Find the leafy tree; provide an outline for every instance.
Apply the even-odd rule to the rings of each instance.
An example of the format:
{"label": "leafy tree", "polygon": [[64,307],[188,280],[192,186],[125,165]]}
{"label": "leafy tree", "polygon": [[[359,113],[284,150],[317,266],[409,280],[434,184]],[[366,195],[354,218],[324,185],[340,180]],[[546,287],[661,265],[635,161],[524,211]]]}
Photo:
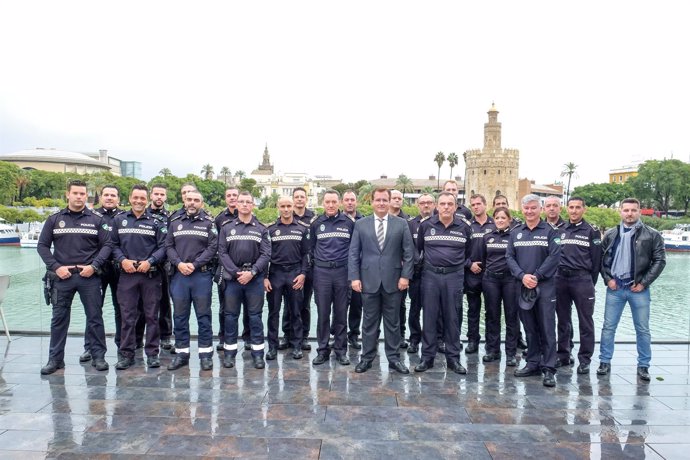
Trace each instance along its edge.
{"label": "leafy tree", "polygon": [[437,189],[440,189],[440,171],[441,167],[445,161],[445,156],[443,152],[439,151],[435,156],[434,160],[436,163],[438,167],[437,182]]}
{"label": "leafy tree", "polygon": [[688,208],[690,204],[690,164],[685,163],[682,168],[680,172],[681,176],[681,184],[678,195],[674,199],[674,207],[677,209],[681,208],[684,210],[684,214],[688,214]]}
{"label": "leafy tree", "polygon": [[639,166],[638,175],[628,180],[631,185],[637,197],[645,201],[654,203],[656,208],[665,213],[668,211],[672,202],[675,197],[682,197],[684,188],[683,177],[683,172],[686,164],[679,160],[675,159],[669,160],[649,160]]}
{"label": "leafy tree", "polygon": [[52,198],[61,199],[65,197],[66,187],[69,180],[78,178],[83,179],[81,175],[60,173],[40,170],[29,170],[30,180],[26,186],[24,192],[25,196],[32,196],[38,198]]}
{"label": "leafy tree", "polygon": [[248,191],[252,196],[257,198],[261,196],[262,187],[256,185],[257,183],[255,179],[249,178],[245,178],[240,181],[239,187],[240,191]]}
{"label": "leafy tree", "polygon": [[562,177],[568,177],[568,180],[566,190],[566,203],[570,195],[570,188],[571,180],[572,176],[578,177],[576,173],[577,165],[571,162],[567,162],[569,163],[564,164],[564,168],[560,175]]}
{"label": "leafy tree", "polygon": [[221,176],[223,181],[227,186],[228,182],[228,179],[232,177],[231,175],[231,171],[227,166],[223,166],[220,171],[219,176],[220,178]]}
{"label": "leafy tree", "polygon": [[337,191],[340,195],[342,197],[345,192],[347,190],[352,188],[352,184],[348,183],[340,183],[333,186],[332,189]]}
{"label": "leafy tree", "polygon": [[372,200],[374,187],[370,182],[366,184],[361,186],[358,191],[358,202],[362,204],[370,204]]}
{"label": "leafy tree", "polygon": [[396,188],[400,190],[403,194],[403,195],[407,192],[413,191],[412,190],[412,180],[407,177],[406,175],[402,174],[400,174],[397,179],[396,182]]}
{"label": "leafy tree", "polygon": [[204,164],[206,165],[202,166],[201,173],[207,181],[208,180],[212,180],[213,178],[214,170],[213,166],[209,164]]}
{"label": "leafy tree", "polygon": [[585,185],[574,188],[571,196],[578,196],[584,198],[588,208],[602,206],[610,207],[625,198],[633,195],[633,191],[630,184],[606,183],[595,184],[595,183]]}
{"label": "leafy tree", "polygon": [[168,168],[163,168],[159,171],[159,175],[165,177],[171,176],[173,175],[170,169]]}
{"label": "leafy tree", "polygon": [[0,161],[0,203],[11,204],[17,194],[18,189],[17,186],[17,181],[21,174],[21,169],[13,163],[2,161]]}
{"label": "leafy tree", "polygon": [[271,208],[276,209],[277,207],[278,200],[280,199],[280,195],[275,191],[273,191],[271,195],[263,199],[260,206],[258,207],[261,209]]}
{"label": "leafy tree", "polygon": [[240,183],[246,176],[246,174],[244,171],[240,170],[237,170],[234,175]]}
{"label": "leafy tree", "polygon": [[452,180],[453,176],[453,169],[457,164],[458,166],[458,158],[457,154],[453,153],[450,153],[447,158],[448,163],[450,167],[450,177]]}
{"label": "leafy tree", "polygon": [[359,180],[353,184],[353,188],[358,195],[359,193],[359,192],[362,187],[370,184],[369,181],[365,180]]}

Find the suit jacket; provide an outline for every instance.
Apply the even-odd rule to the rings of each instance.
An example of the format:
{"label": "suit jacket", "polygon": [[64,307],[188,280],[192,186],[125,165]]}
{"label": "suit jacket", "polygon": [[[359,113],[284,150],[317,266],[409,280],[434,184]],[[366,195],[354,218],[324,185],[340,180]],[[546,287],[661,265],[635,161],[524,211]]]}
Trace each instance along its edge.
{"label": "suit jacket", "polygon": [[407,222],[402,218],[389,215],[383,249],[379,248],[375,225],[377,225],[374,214],[356,221],[349,249],[348,270],[348,280],[361,280],[363,293],[376,293],[382,285],[385,292],[391,293],[398,291],[398,282],[401,277],[411,279],[413,275],[414,244]]}

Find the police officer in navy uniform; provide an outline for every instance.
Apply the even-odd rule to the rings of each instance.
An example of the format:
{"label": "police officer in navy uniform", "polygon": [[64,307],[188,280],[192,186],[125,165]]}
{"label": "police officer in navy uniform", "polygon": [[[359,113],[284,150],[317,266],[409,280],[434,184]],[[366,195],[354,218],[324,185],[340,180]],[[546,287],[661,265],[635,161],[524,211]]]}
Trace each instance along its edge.
{"label": "police officer in navy uniform", "polygon": [[482,287],[485,303],[485,319],[486,353],[482,359],[484,363],[498,361],[501,357],[500,347],[501,331],[501,310],[503,309],[506,327],[505,340],[506,366],[516,367],[517,339],[520,328],[518,316],[517,295],[517,284],[507,265],[506,252],[510,234],[511,213],[507,207],[498,207],[493,210],[494,228],[491,232],[484,234],[481,259],[483,270]]}
{"label": "police officer in navy uniform", "polygon": [[[313,294],[313,277],[310,259],[310,269],[307,273],[303,289],[303,296],[301,308],[301,319],[303,327],[302,351],[311,351],[311,346],[308,340],[311,324],[311,302]],[[306,207],[307,201],[307,195],[306,190],[302,187],[297,187],[293,189],[292,197],[293,199],[293,211],[295,219],[310,226],[317,217],[315,213]],[[280,339],[278,346],[279,351],[289,348],[289,341],[291,325],[289,309],[283,309],[282,320],[282,329],[284,337]]]}
{"label": "police officer in navy uniform", "polygon": [[482,264],[482,250],[484,243],[484,235],[495,229],[494,220],[486,214],[486,198],[480,194],[475,194],[470,197],[470,203],[474,216],[471,221],[471,239],[469,243],[469,258],[471,265],[465,271],[465,291],[468,305],[467,316],[468,328],[467,332],[468,344],[465,351],[468,355],[478,351],[479,342],[481,338],[479,330],[482,299],[482,282],[484,274],[484,268]]}
{"label": "police officer in navy uniform", "polygon": [[[361,293],[350,289],[350,295],[348,309],[348,345],[354,349],[360,349],[362,348],[357,339],[361,333],[362,313],[362,297]],[[357,210],[357,197],[353,189],[348,189],[343,194],[343,212],[351,217],[355,222],[363,217],[361,213]]]}
{"label": "police officer in navy uniform", "polygon": [[[225,187],[225,198],[226,208],[217,215],[214,221],[217,230],[219,233],[221,228],[226,222],[236,219],[238,214],[237,205],[237,199],[239,195],[239,190],[235,185]],[[224,302],[224,291],[219,283],[217,288],[219,303],[218,319],[219,321],[218,338],[219,342],[216,348],[219,352],[223,350],[224,336],[224,320],[225,316],[223,308]],[[245,331],[249,331],[249,317],[246,308],[243,313],[243,322]]]}
{"label": "police officer in navy uniform", "polygon": [[583,219],[586,208],[584,199],[579,197],[569,197],[567,204],[569,222],[560,228],[561,252],[556,279],[558,334],[557,359],[556,368],[570,363],[573,331],[571,315],[573,301],[578,315],[580,346],[578,354],[577,374],[588,374],[594,348],[595,336],[593,316],[595,297],[594,287],[598,278],[602,258],[601,235],[600,230]]}
{"label": "police officer in navy uniform", "polygon": [[456,180],[449,180],[444,183],[443,191],[451,193],[456,198],[457,206],[455,212],[456,216],[463,217],[470,222],[473,216],[471,210],[458,200],[459,192],[459,186]]}
{"label": "police officer in navy uniform", "polygon": [[[402,208],[404,200],[404,196],[401,191],[393,189],[391,192],[391,197],[389,207],[389,214],[395,216],[402,218],[409,221],[411,218]],[[401,337],[400,344],[400,348],[407,348],[409,345],[405,338],[407,317],[406,298],[409,290],[407,289],[402,292],[399,314],[400,316],[399,321]]]}
{"label": "police officer in navy uniform", "polygon": [[436,354],[438,337],[437,331],[439,315],[443,320],[443,333],[446,350],[447,369],[459,374],[466,374],[466,369],[460,362],[460,342],[458,326],[461,322],[462,309],[457,307],[462,304],[464,269],[469,261],[469,243],[471,232],[469,221],[456,215],[456,198],[451,192],[442,192],[439,196],[437,205],[438,213],[421,223],[418,231],[417,248],[423,258],[422,287],[422,297],[424,301],[422,345],[422,357],[420,362],[415,368],[415,372],[423,372],[433,367]]}
{"label": "police officer in navy uniform", "polygon": [[264,355],[264,334],[262,318],[262,312],[264,301],[264,278],[271,256],[271,244],[268,230],[252,214],[254,203],[253,198],[249,192],[243,191],[238,195],[238,217],[224,224],[219,235],[218,256],[223,268],[222,277],[225,285],[224,298],[225,323],[224,346],[225,353],[223,364],[226,368],[234,367],[237,353],[238,325],[239,314],[242,307],[248,309],[250,320],[250,340],[252,360],[255,368],[260,369],[265,368]]}
{"label": "police officer in navy uniform", "polygon": [[410,299],[409,321],[410,339],[407,352],[412,354],[418,353],[420,344],[422,339],[421,314],[422,308],[421,282],[423,263],[420,252],[416,249],[417,245],[418,232],[421,222],[432,216],[435,209],[435,198],[430,194],[421,194],[417,200],[417,206],[419,210],[419,215],[407,221],[415,244],[414,267],[414,273],[409,285],[408,291]]}
{"label": "police officer in navy uniform", "polygon": [[512,274],[522,286],[519,313],[526,330],[528,344],[527,365],[515,371],[515,376],[522,377],[543,374],[543,385],[549,387],[555,386],[556,344],[555,319],[556,300],[555,277],[561,250],[559,232],[540,218],[541,208],[540,198],[536,195],[528,194],[521,201],[525,223],[511,230],[506,256],[508,266]]}
{"label": "police officer in navy uniform", "polygon": [[300,359],[304,356],[301,347],[303,328],[301,320],[301,311],[304,281],[309,268],[309,226],[294,218],[293,209],[293,202],[291,197],[281,197],[277,203],[280,215],[277,221],[268,227],[271,243],[271,259],[268,272],[269,276],[263,280],[268,306],[268,339],[269,349],[266,355],[266,360],[274,360],[277,355],[281,302],[285,300],[284,308],[291,310],[289,315],[292,325],[291,337],[292,355],[293,359]]}
{"label": "police officer in navy uniform", "polygon": [[545,198],[544,202],[544,206],[545,220],[553,227],[557,229],[561,229],[566,223],[560,216],[562,206],[560,197],[552,195]]}
{"label": "police officer in navy uniform", "polygon": [[343,365],[349,365],[350,361],[347,355],[347,313],[348,295],[350,287],[347,274],[348,266],[349,245],[354,227],[352,218],[339,210],[340,195],[334,190],[326,190],[323,197],[324,214],[320,215],[311,225],[310,237],[312,244],[314,283],[315,298],[318,310],[317,340],[318,344],[317,355],[312,362],[315,365],[323,364],[329,359],[330,351],[328,344],[330,331],[333,330],[334,340],[334,350],[337,362]]}
{"label": "police officer in navy uniform", "polygon": [[46,278],[52,281],[51,297],[52,311],[49,359],[47,363],[41,370],[41,374],[48,375],[64,367],[64,351],[69,325],[73,297],[78,291],[86,314],[88,341],[92,358],[92,366],[101,372],[110,368],[104,358],[106,351],[105,333],[102,314],[101,282],[97,272],[108,262],[112,247],[109,228],[103,217],[86,208],[87,188],[83,181],[74,180],[69,183],[66,195],[68,204],[66,208],[50,216],[44,225],[37,246],[37,251],[47,268]]}
{"label": "police officer in navy uniform", "polygon": [[123,370],[133,366],[136,343],[136,324],[138,317],[138,304],[142,305],[146,323],[146,334],[145,351],[148,367],[155,368],[160,367],[159,352],[160,336],[158,327],[160,298],[162,294],[160,268],[165,257],[165,240],[167,229],[164,223],[146,211],[148,188],[143,185],[134,185],[129,197],[131,210],[120,214],[113,220],[113,258],[119,265],[121,271],[118,292],[122,310],[122,341],[119,348],[119,358],[115,369]]}
{"label": "police officer in navy uniform", "polygon": [[[101,281],[101,289],[102,301],[104,301],[107,287],[109,286],[114,313],[115,327],[115,344],[119,347],[120,343],[121,329],[121,318],[120,309],[117,297],[117,288],[119,277],[119,272],[115,267],[112,257],[103,265],[100,277]],[[118,208],[119,202],[119,191],[115,185],[104,185],[99,198],[100,207],[93,212],[101,215],[112,231],[112,221],[116,216],[124,211]],[[83,363],[91,360],[90,345],[88,342],[88,329],[85,333],[84,351],[78,360]]]}
{"label": "police officer in navy uniform", "polygon": [[[173,334],[173,329],[172,312],[169,289],[169,277],[167,271],[164,269],[160,271],[161,283],[161,296],[159,304],[159,320],[158,324],[160,336],[160,345],[163,350],[170,351],[174,351],[171,339]],[[163,184],[152,184],[150,191],[150,202],[146,211],[159,220],[166,229],[168,228],[170,212],[164,207],[167,200],[167,187]],[[137,347],[140,347],[143,342],[145,322],[145,317],[143,313],[143,309],[140,309],[140,314],[137,324],[136,331]]]}
{"label": "police officer in navy uniform", "polygon": [[189,321],[191,305],[194,305],[198,327],[198,349],[201,370],[206,371],[213,369],[213,341],[211,306],[212,302],[213,267],[212,262],[217,252],[217,232],[212,218],[206,213],[202,213],[203,197],[198,191],[189,191],[185,196],[185,213],[171,218],[166,239],[167,257],[174,272],[171,278],[170,289],[174,310],[175,359],[168,365],[167,370],[175,370],[188,365],[190,354],[190,336]]}

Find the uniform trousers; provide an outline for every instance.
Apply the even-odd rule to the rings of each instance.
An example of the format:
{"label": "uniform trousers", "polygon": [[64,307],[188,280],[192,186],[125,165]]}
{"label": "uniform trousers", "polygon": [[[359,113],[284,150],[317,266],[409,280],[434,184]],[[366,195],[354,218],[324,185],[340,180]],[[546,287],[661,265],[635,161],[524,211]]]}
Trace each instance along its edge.
{"label": "uniform trousers", "polygon": [[[117,285],[119,278],[119,271],[111,261],[109,261],[104,264],[100,277],[101,281],[101,291],[102,303],[104,303],[107,288],[110,287],[111,300],[112,302],[114,312],[115,332],[115,336],[114,340],[117,347],[120,345],[121,331],[121,318],[120,309],[117,297]],[[90,350],[90,345],[88,341],[88,330],[85,330],[84,350]]]}
{"label": "uniform trousers", "polygon": [[300,266],[287,270],[278,267],[272,268],[268,278],[271,284],[272,292],[267,292],[266,296],[268,307],[268,339],[269,349],[277,349],[278,343],[281,304],[284,302],[284,309],[289,311],[290,324],[291,328],[288,336],[291,344],[296,350],[301,348],[303,329],[301,318],[301,310],[303,298],[303,289],[293,290],[294,279],[300,274]]}
{"label": "uniform trousers", "polygon": [[264,298],[263,274],[257,274],[249,283],[242,285],[236,279],[226,280],[225,285],[224,301],[225,321],[224,347],[226,351],[237,351],[238,325],[241,307],[248,311],[249,319],[251,352],[252,356],[264,356],[264,335],[262,317]]}
{"label": "uniform trousers", "polygon": [[505,337],[505,352],[507,357],[515,357],[517,350],[517,340],[519,328],[518,309],[516,302],[518,290],[518,285],[509,272],[499,277],[486,272],[483,277],[482,285],[485,303],[485,333],[486,343],[485,347],[487,354],[500,354],[501,322],[502,309],[505,320],[506,330]]}
{"label": "uniform trousers", "polygon": [[348,312],[348,339],[352,339],[356,340],[361,333],[362,333],[360,327],[362,323],[363,307],[363,301],[361,293],[350,290],[350,296]]}
{"label": "uniform trousers", "polygon": [[71,307],[74,295],[78,292],[85,311],[86,319],[86,340],[89,344],[89,351],[94,359],[104,358],[106,351],[105,333],[102,314],[101,280],[99,276],[95,274],[87,278],[83,277],[78,274],[72,274],[71,278],[55,280],[54,287],[56,293],[54,297],[55,301],[52,308],[51,331],[49,354],[49,358],[61,362],[64,358],[64,351],[71,314]]}
{"label": "uniform trousers", "polygon": [[479,343],[481,339],[480,330],[480,324],[482,297],[482,282],[483,276],[475,274],[467,269],[465,272],[465,292],[468,306],[467,311],[467,334],[468,342],[473,343]]}
{"label": "uniform trousers", "polygon": [[187,276],[177,271],[171,278],[170,288],[174,309],[174,324],[175,346],[176,352],[189,354],[190,342],[190,335],[189,320],[193,303],[199,330],[198,335],[199,358],[211,357],[213,353],[212,341],[213,341],[211,305],[212,301],[212,271],[196,271]]}
{"label": "uniform trousers", "polygon": [[410,343],[419,344],[422,336],[421,317],[422,302],[421,295],[421,273],[415,273],[413,277],[410,281],[408,292],[410,298],[409,325],[410,334],[409,337]]}
{"label": "uniform trousers", "polygon": [[[308,340],[310,332],[311,322],[311,303],[313,295],[313,277],[311,273],[308,273],[306,277],[302,291],[303,291],[302,302],[300,310],[300,313],[303,330],[302,336],[304,341]],[[291,328],[290,311],[284,308],[282,315],[282,329],[284,337],[290,340]]]}
{"label": "uniform trousers", "polygon": [[[169,277],[165,271],[161,271],[161,294],[159,302],[158,330],[161,340],[169,340],[173,334],[173,330],[172,311],[170,299]],[[138,306],[139,310],[139,315],[136,324],[136,339],[138,344],[142,342],[144,337],[146,322],[144,309],[141,301]]]}
{"label": "uniform trousers", "polygon": [[[347,307],[350,287],[347,277],[347,265],[335,268],[314,266],[314,294],[318,312],[317,327],[317,338],[318,346],[317,350],[319,354],[329,354],[328,340],[332,329],[334,337],[334,350],[337,356],[345,355],[347,351]],[[331,325],[331,315],[332,317],[332,328]]]}
{"label": "uniform trousers", "polygon": [[[540,292],[539,296],[530,310],[519,309],[519,314],[526,331],[528,345],[527,368],[549,370],[555,373],[556,355],[556,332],[555,328],[556,292],[554,279],[540,280],[538,284]],[[516,289],[516,303],[521,289]]]}
{"label": "uniform trousers", "polygon": [[446,361],[459,361],[460,329],[456,326],[461,323],[462,308],[458,308],[458,304],[462,302],[463,286],[463,269],[450,273],[436,273],[425,267],[422,276],[422,296],[424,300],[422,344],[422,360],[433,362],[437,352],[439,319],[442,319],[443,340],[446,346]]}
{"label": "uniform trousers", "polygon": [[568,362],[573,345],[572,305],[574,301],[578,317],[580,340],[580,346],[578,354],[578,360],[580,364],[590,364],[594,350],[595,336],[593,316],[595,300],[595,291],[591,275],[587,273],[571,277],[556,276],[556,286],[557,302],[556,309],[558,324],[558,334],[557,357],[563,362]]}
{"label": "uniform trousers", "polygon": [[157,356],[159,353],[160,337],[158,325],[159,313],[159,306],[161,295],[161,273],[157,271],[152,273],[131,273],[121,272],[118,284],[118,297],[120,304],[122,320],[121,342],[119,348],[119,353],[123,356],[130,359],[134,357],[136,345],[136,325],[139,315],[138,305],[142,304],[146,326],[145,352],[147,356]]}

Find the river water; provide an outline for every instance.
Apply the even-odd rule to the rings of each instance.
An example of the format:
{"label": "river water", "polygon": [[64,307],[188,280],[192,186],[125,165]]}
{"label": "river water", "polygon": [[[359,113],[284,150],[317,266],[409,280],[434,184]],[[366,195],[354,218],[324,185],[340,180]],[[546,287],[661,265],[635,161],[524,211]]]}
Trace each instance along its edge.
{"label": "river water", "polygon": [[[50,332],[51,307],[45,305],[41,281],[45,269],[35,249],[12,247],[0,247],[0,274],[11,274],[11,285],[3,306],[10,329],[14,331]],[[690,341],[690,254],[668,253],[666,269],[660,277],[651,287],[652,304],[651,311],[651,322],[652,340],[657,341]],[[600,279],[596,287],[597,295],[594,320],[598,340],[603,319],[605,287]],[[617,334],[617,340],[624,341],[634,340],[635,336],[629,308],[624,313]],[[77,333],[84,330],[85,319],[82,307],[77,294],[72,310],[71,332]],[[108,294],[104,307],[104,319],[107,332],[114,333],[114,323],[111,303]],[[312,327],[311,336],[315,336],[316,316],[316,307],[312,305]],[[217,311],[218,301],[214,294],[213,312]],[[191,324],[193,335],[197,331],[195,322],[192,317]],[[217,331],[217,315],[213,314],[214,330]],[[263,318],[267,320],[267,311],[265,307]],[[577,315],[573,313],[573,321],[577,322]],[[463,327],[463,335],[466,331],[466,323]]]}

